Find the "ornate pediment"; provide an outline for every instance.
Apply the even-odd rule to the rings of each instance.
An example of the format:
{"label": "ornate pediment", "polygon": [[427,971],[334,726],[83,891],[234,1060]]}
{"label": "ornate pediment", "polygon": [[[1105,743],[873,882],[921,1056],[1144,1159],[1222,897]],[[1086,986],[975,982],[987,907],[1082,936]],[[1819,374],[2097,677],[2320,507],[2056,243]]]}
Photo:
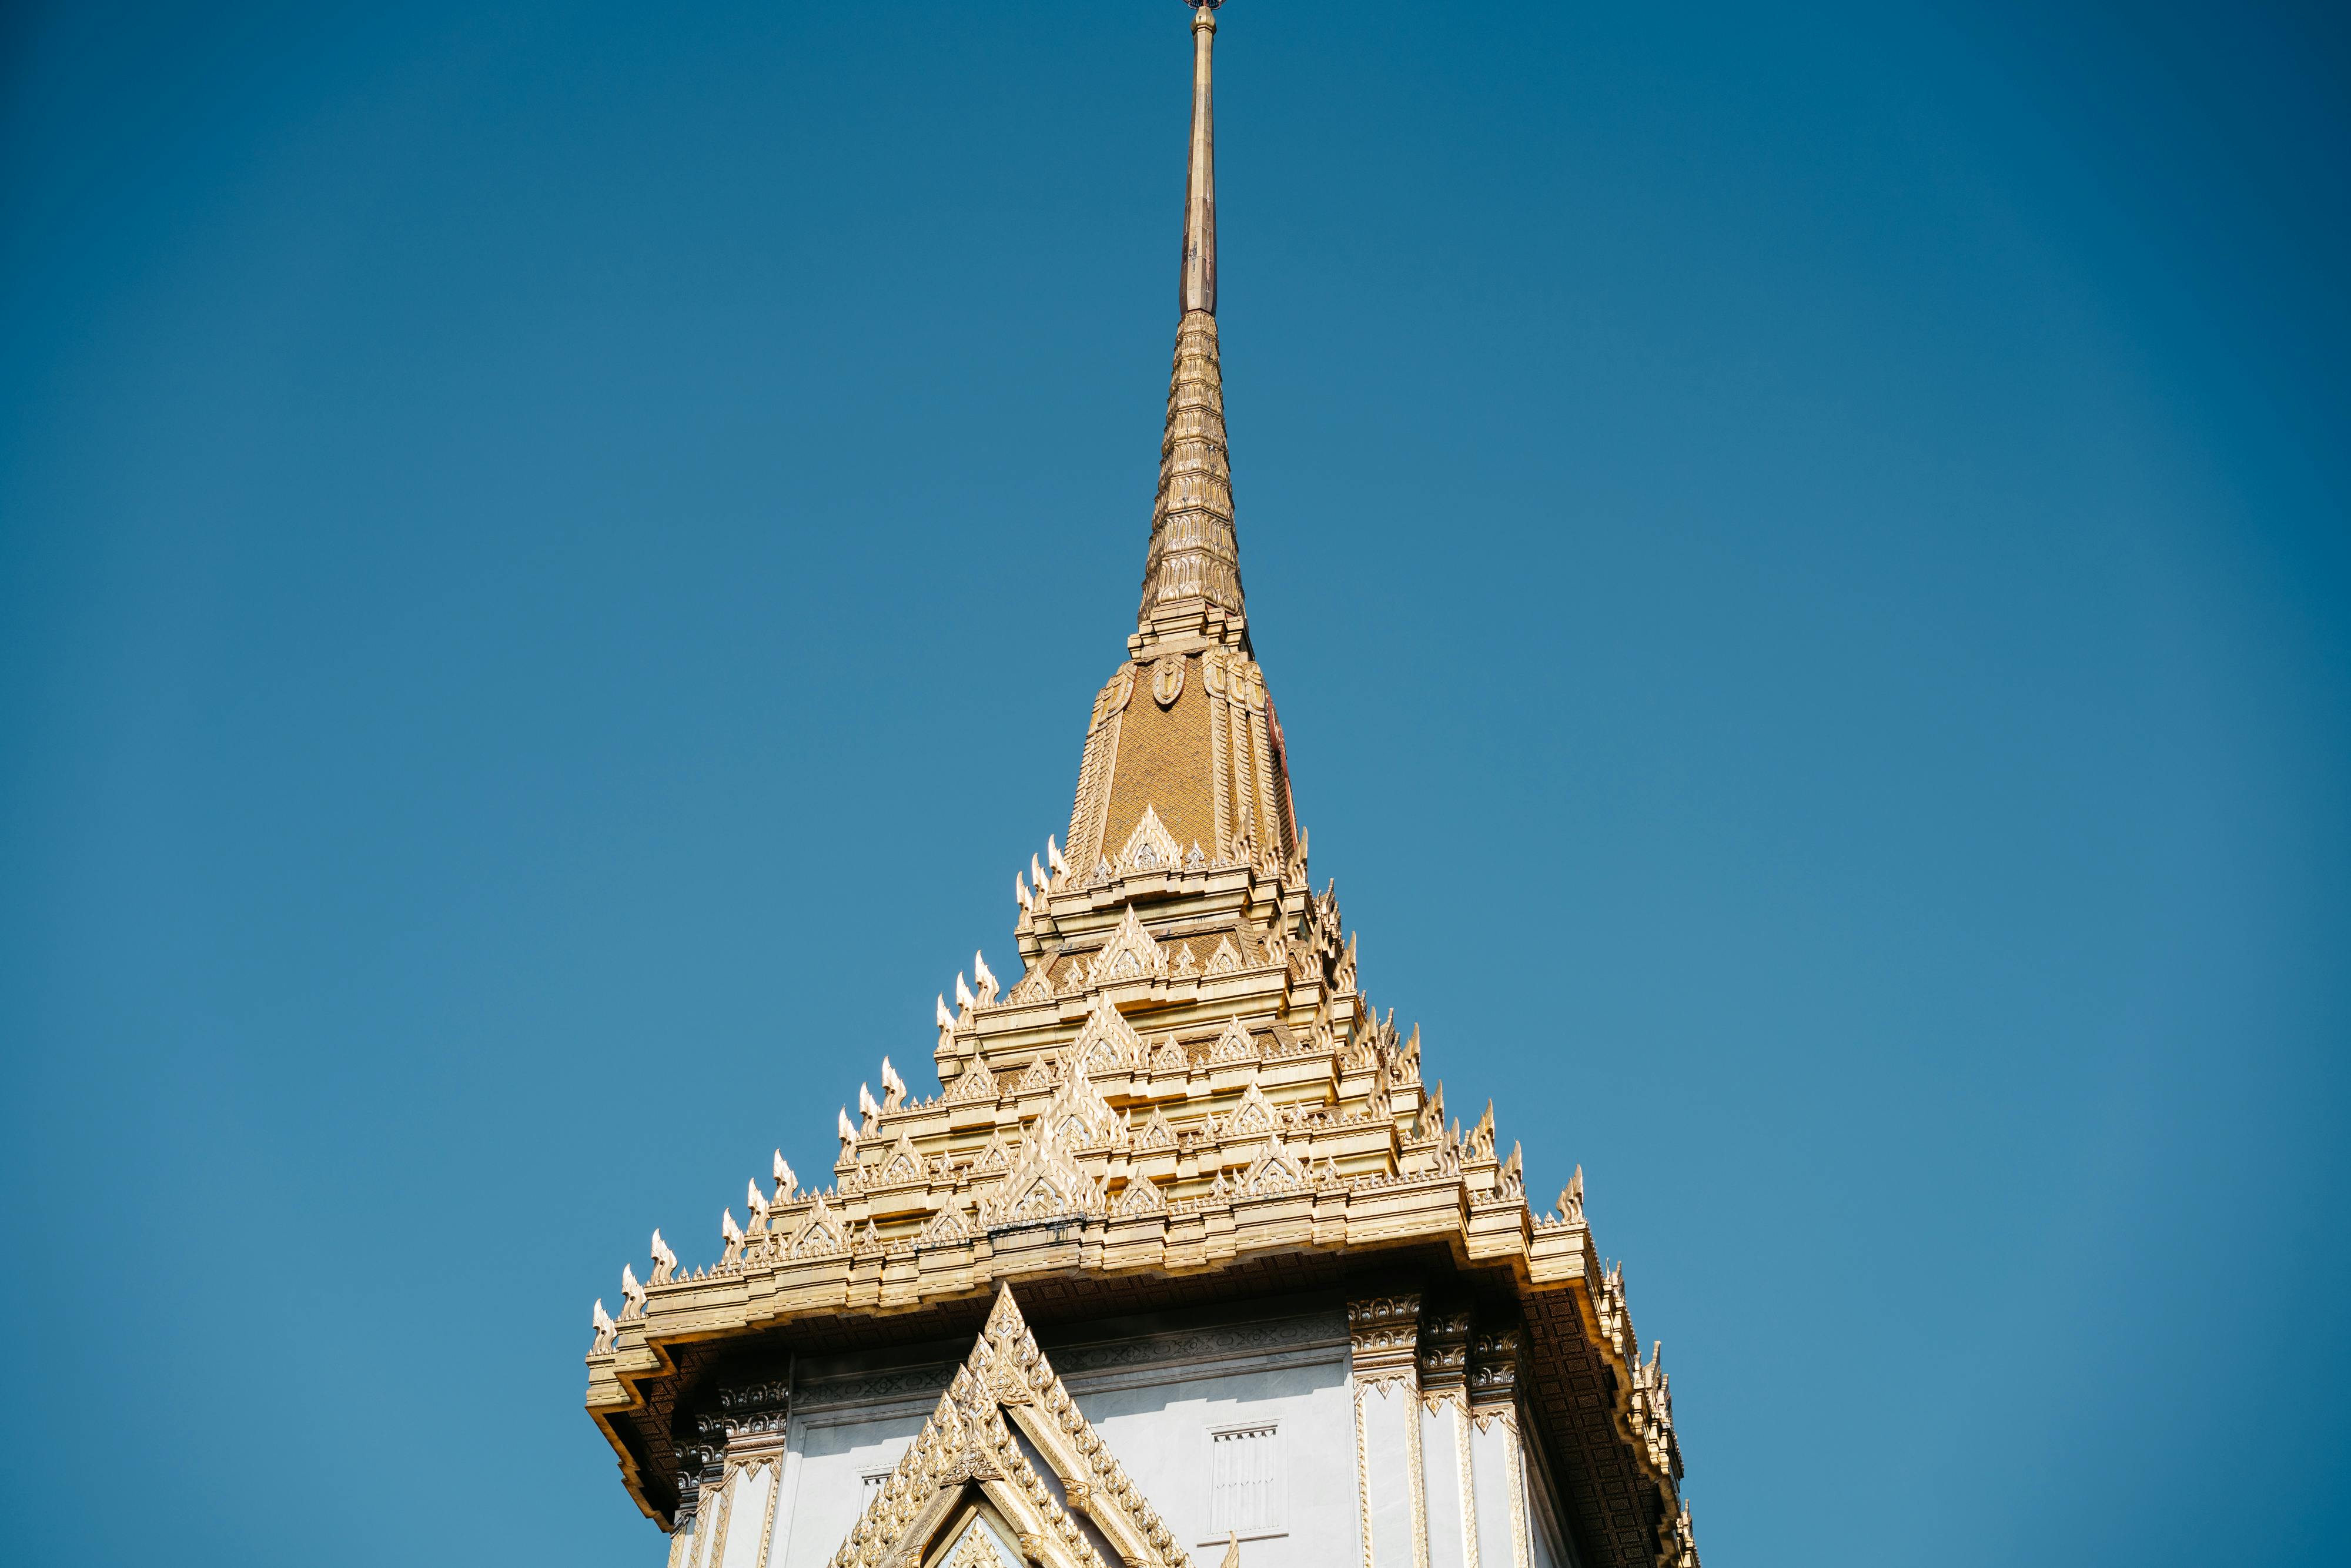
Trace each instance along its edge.
{"label": "ornate pediment", "polygon": [[1166,1200],[1157,1185],[1147,1177],[1139,1176],[1132,1179],[1111,1207],[1113,1216],[1124,1217],[1165,1213],[1167,1207]]}
{"label": "ornate pediment", "polygon": [[1028,1568],[1016,1549],[1005,1542],[977,1506],[967,1511],[960,1523],[960,1532],[945,1562],[945,1568]]}
{"label": "ornate pediment", "polygon": [[1036,1058],[1015,1083],[1015,1092],[1025,1093],[1046,1091],[1053,1087],[1059,1077],[1059,1060],[1055,1053],[1048,1051]]}
{"label": "ornate pediment", "polygon": [[[1190,1568],[1189,1557],[1079,1409],[1029,1333],[1008,1287],[1000,1291],[987,1324],[930,1416],[831,1559],[831,1568],[895,1568],[944,1559],[946,1568],[1109,1568],[1085,1529],[1056,1498],[1081,1510],[1123,1563],[1141,1568]],[[1060,1484],[1048,1484],[1015,1435],[1016,1427]]]}
{"label": "ornate pediment", "polygon": [[919,1234],[917,1245],[945,1244],[960,1240],[972,1234],[972,1228],[967,1222],[965,1209],[957,1203],[951,1199],[927,1221]]}
{"label": "ornate pediment", "polygon": [[945,1097],[948,1103],[956,1104],[995,1100],[997,1094],[996,1081],[984,1061],[976,1059],[970,1067],[958,1077]]}
{"label": "ornate pediment", "polygon": [[1239,971],[1244,967],[1242,957],[1231,936],[1228,935],[1219,940],[1203,971],[1205,977],[1213,977]]}
{"label": "ornate pediment", "polygon": [[1241,1136],[1260,1133],[1270,1133],[1276,1124],[1271,1106],[1253,1081],[1248,1086],[1239,1103],[1220,1124],[1220,1133],[1226,1136]]}
{"label": "ornate pediment", "polygon": [[845,1243],[845,1232],[826,1204],[820,1192],[815,1198],[805,1221],[788,1249],[788,1255],[793,1259],[839,1251]]}
{"label": "ornate pediment", "polygon": [[1209,1051],[1208,1060],[1213,1064],[1252,1061],[1257,1059],[1259,1052],[1249,1030],[1238,1018],[1228,1020]]}
{"label": "ornate pediment", "polygon": [[1036,1134],[1018,1164],[983,1206],[983,1220],[991,1226],[1054,1218],[1065,1215],[1092,1216],[1104,1212],[1103,1188],[1072,1159],[1053,1128],[1040,1118]]}
{"label": "ornate pediment", "polygon": [[1290,1190],[1310,1184],[1311,1178],[1304,1162],[1290,1150],[1277,1134],[1269,1134],[1266,1148],[1238,1180],[1238,1190],[1240,1194],[1253,1196]]}
{"label": "ornate pediment", "polygon": [[1100,986],[1129,979],[1165,977],[1168,958],[1158,942],[1152,937],[1132,904],[1128,905],[1119,926],[1091,964],[1087,977],[1089,985]]}
{"label": "ornate pediment", "polygon": [[924,1162],[908,1134],[902,1132],[898,1139],[883,1160],[879,1170],[868,1179],[871,1186],[895,1186],[922,1180],[925,1174]]}
{"label": "ornate pediment", "polygon": [[1123,1019],[1107,998],[1099,998],[1071,1050],[1072,1058],[1080,1064],[1080,1076],[1092,1073],[1126,1071],[1143,1064],[1148,1051],[1144,1042],[1135,1030]]}
{"label": "ornate pediment", "polygon": [[1147,803],[1143,815],[1117,858],[1122,872],[1175,871],[1181,868],[1184,857],[1181,846],[1157,816],[1154,808]]}
{"label": "ornate pediment", "polygon": [[1176,1147],[1176,1139],[1162,1108],[1155,1108],[1149,1120],[1140,1134],[1135,1135],[1134,1145],[1138,1152]]}
{"label": "ornate pediment", "polygon": [[1040,1131],[1049,1130],[1053,1139],[1065,1150],[1122,1142],[1128,1131],[1124,1117],[1113,1108],[1084,1074],[1074,1074],[1038,1116],[1033,1125]]}

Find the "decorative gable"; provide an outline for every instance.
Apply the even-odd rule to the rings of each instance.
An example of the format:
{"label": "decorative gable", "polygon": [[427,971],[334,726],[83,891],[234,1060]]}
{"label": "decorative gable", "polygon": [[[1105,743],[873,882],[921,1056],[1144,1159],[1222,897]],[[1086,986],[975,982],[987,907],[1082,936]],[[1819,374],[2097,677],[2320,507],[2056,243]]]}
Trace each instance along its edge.
{"label": "decorative gable", "polygon": [[1129,1071],[1144,1062],[1147,1049],[1141,1036],[1123,1019],[1106,998],[1099,998],[1071,1048],[1072,1058],[1081,1065],[1081,1074]]}
{"label": "decorative gable", "polygon": [[1035,1123],[1040,1137],[1047,1130],[1062,1147],[1072,1148],[1119,1142],[1127,1131],[1123,1117],[1112,1107],[1086,1076],[1073,1074],[1052,1101],[1040,1113]]}
{"label": "decorative gable", "polygon": [[896,1143],[885,1158],[878,1174],[872,1177],[870,1185],[880,1186],[894,1185],[921,1180],[925,1175],[924,1162],[907,1134],[902,1132]]}
{"label": "decorative gable", "polygon": [[1105,1206],[1102,1187],[1070,1157],[1051,1126],[1041,1124],[1038,1134],[1025,1152],[1022,1159],[983,1205],[983,1220],[990,1225],[1061,1217],[1101,1215]]}
{"label": "decorative gable", "polygon": [[1170,871],[1179,869],[1183,860],[1183,852],[1177,841],[1161,821],[1153,807],[1147,803],[1142,817],[1119,854],[1119,867],[1129,872]]}
{"label": "decorative gable", "polygon": [[818,1194],[806,1220],[789,1249],[789,1255],[794,1259],[838,1251],[844,1246],[845,1238],[841,1227],[830,1211],[822,1195]]}
{"label": "decorative gable", "polygon": [[959,1240],[972,1234],[971,1227],[967,1223],[965,1209],[951,1199],[925,1225],[918,1238],[918,1245],[943,1244]]}
{"label": "decorative gable", "polygon": [[1221,1130],[1227,1137],[1272,1132],[1275,1123],[1271,1108],[1256,1083],[1252,1082],[1247,1088],[1239,1103],[1223,1121]]}
{"label": "decorative gable", "polygon": [[1308,1184],[1311,1178],[1304,1162],[1291,1153],[1277,1134],[1269,1134],[1266,1148],[1238,1181],[1238,1189],[1241,1194],[1254,1196],[1293,1189]]}
{"label": "decorative gable", "polygon": [[1128,905],[1117,931],[1094,958],[1087,976],[1089,985],[1099,986],[1127,979],[1162,977],[1166,974],[1167,956],[1160,946],[1150,935],[1132,904]]}
{"label": "decorative gable", "polygon": [[983,1060],[975,1059],[971,1066],[958,1077],[945,1097],[951,1103],[966,1103],[994,1100],[998,1094],[997,1083]]}
{"label": "decorative gable", "polygon": [[[1082,1510],[1123,1563],[1138,1568],[1192,1568],[1188,1555],[1081,1412],[1029,1331],[1008,1287],[1001,1290],[982,1333],[926,1422],[831,1559],[831,1568],[875,1568],[943,1559],[947,1568],[1112,1568],[1058,1497]],[[983,1503],[1014,1532],[1020,1551],[1010,1555],[982,1509]],[[1016,1426],[1061,1483],[1049,1485],[1013,1433]]]}
{"label": "decorative gable", "polygon": [[1259,1053],[1250,1032],[1238,1018],[1228,1022],[1210,1050],[1207,1060],[1213,1064],[1257,1060]]}
{"label": "decorative gable", "polygon": [[963,1521],[962,1532],[946,1561],[946,1568],[1026,1568],[1025,1563],[1015,1552],[1008,1550],[987,1520],[975,1511]]}
{"label": "decorative gable", "polygon": [[1139,1152],[1176,1147],[1176,1140],[1163,1109],[1155,1108],[1149,1121],[1134,1141],[1134,1148]]}
{"label": "decorative gable", "polygon": [[1167,1209],[1165,1197],[1156,1184],[1148,1178],[1138,1176],[1131,1181],[1113,1207],[1113,1215],[1123,1217],[1162,1213]]}
{"label": "decorative gable", "polygon": [[1230,936],[1227,935],[1219,940],[1203,972],[1206,977],[1212,977],[1237,972],[1243,967],[1242,958]]}

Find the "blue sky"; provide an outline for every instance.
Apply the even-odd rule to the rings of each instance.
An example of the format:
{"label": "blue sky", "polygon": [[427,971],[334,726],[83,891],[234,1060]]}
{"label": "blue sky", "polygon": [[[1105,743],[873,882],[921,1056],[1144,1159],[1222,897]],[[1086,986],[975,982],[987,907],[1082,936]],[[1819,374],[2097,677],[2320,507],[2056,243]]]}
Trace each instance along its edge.
{"label": "blue sky", "polygon": [[[1012,872],[1066,820],[1086,712],[1132,627],[1172,334],[1188,45],[1180,5],[104,5],[0,17],[0,1153],[14,1397],[0,1466],[12,1560],[260,1564],[658,1561],[580,1400],[589,1309],[660,1224],[695,1262],[771,1148],[822,1169],[835,1111],[887,1054],[925,1083],[932,999],[979,945],[1009,978]],[[1321,878],[1336,876],[1373,1000],[1418,1022],[1450,1105],[1494,1099],[1544,1194],[1580,1162],[1643,1336],[1664,1338],[1707,1560],[1766,1564],[2333,1562],[2351,1524],[2341,1311],[2351,984],[2350,33],[2340,9],[2236,5],[1417,6],[1234,0],[1217,51],[1222,327],[1246,585]]]}

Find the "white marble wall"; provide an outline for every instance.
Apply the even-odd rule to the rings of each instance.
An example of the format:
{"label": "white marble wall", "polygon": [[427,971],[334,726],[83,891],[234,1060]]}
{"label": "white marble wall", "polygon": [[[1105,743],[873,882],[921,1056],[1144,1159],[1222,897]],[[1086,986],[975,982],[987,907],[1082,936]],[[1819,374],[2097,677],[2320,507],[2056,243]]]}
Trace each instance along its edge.
{"label": "white marble wall", "polygon": [[[1241,1534],[1243,1568],[1572,1568],[1510,1419],[1475,1420],[1459,1399],[1429,1408],[1408,1381],[1357,1388],[1343,1312],[1335,1309],[1203,1325],[1136,1319],[1097,1341],[1049,1345],[1048,1356],[1103,1440],[1203,1568],[1219,1562],[1226,1538],[1212,1523],[1212,1440],[1220,1429],[1275,1427],[1270,1518]],[[731,1458],[725,1482],[704,1491],[696,1521],[673,1540],[669,1568],[824,1568],[865,1508],[868,1479],[887,1474],[927,1418],[956,1363],[946,1360],[897,1367],[804,1360],[796,1370],[789,1425],[781,1444],[746,1463]]]}

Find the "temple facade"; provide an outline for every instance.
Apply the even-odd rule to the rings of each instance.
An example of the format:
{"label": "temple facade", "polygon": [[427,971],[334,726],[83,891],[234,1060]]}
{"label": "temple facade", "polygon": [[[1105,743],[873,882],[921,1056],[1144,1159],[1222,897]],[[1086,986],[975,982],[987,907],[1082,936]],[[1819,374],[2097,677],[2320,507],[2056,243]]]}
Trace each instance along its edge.
{"label": "temple facade", "polygon": [[825,1185],[803,1185],[779,1155],[723,1218],[716,1258],[688,1266],[655,1231],[648,1275],[624,1266],[618,1317],[597,1302],[586,1401],[639,1508],[665,1531],[669,1568],[1184,1568],[1207,1552],[1227,1568],[1697,1568],[1667,1377],[1634,1335],[1620,1268],[1604,1268],[1583,1210],[1582,1171],[1542,1215],[1528,1204],[1517,1144],[1503,1151],[1490,1103],[1464,1129],[1410,1033],[1368,1000],[1332,886],[1312,890],[1280,725],[1245,615],[1218,361],[1210,71],[1216,4],[1193,0],[1194,104],[1175,358],[1137,624],[1087,716],[1069,828],[1016,876],[1015,979],[1002,987],[982,956],[937,1006],[936,1092],[917,1095],[888,1061],[837,1123],[841,1152]]}

